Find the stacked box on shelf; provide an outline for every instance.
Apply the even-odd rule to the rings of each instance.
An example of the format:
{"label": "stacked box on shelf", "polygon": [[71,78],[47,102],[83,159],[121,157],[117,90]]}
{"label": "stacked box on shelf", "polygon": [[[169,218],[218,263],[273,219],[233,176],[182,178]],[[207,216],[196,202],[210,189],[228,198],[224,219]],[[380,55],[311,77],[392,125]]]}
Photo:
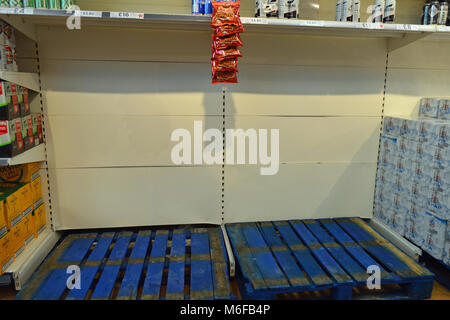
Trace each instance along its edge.
{"label": "stacked box on shelf", "polygon": [[[423,119],[409,119],[394,117],[386,117],[384,121],[384,129],[381,139],[379,163],[377,175],[374,215],[391,227],[398,233],[406,237],[436,258],[448,263],[448,254],[443,253],[449,246],[449,228],[447,223],[450,218],[449,190],[450,178],[449,172],[450,154],[449,150],[450,122],[445,120],[449,104],[434,100],[428,103],[429,108],[420,112],[428,116]],[[439,115],[442,108],[442,119],[432,119]]]}
{"label": "stacked box on shelf", "polygon": [[0,274],[2,274],[6,269],[23,251],[25,247],[45,229],[46,225],[45,206],[42,197],[41,179],[39,173],[40,166],[39,163],[29,163],[24,165],[0,167],[0,211],[3,210],[2,218],[0,222],[5,221],[6,230],[1,228],[2,232],[0,240],[0,249],[4,249],[0,255]]}

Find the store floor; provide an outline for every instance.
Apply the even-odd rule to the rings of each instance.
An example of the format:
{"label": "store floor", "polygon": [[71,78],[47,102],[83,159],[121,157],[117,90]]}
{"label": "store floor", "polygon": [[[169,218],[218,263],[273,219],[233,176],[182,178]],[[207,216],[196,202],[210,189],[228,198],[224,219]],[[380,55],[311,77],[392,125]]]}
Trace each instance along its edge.
{"label": "store floor", "polygon": [[[435,282],[433,290],[433,294],[431,298],[428,300],[450,300],[450,290],[449,290],[441,285],[439,283]],[[10,286],[0,286],[0,300],[13,300],[16,293],[16,291]],[[237,287],[235,283],[232,283],[232,287],[234,292],[237,293]]]}

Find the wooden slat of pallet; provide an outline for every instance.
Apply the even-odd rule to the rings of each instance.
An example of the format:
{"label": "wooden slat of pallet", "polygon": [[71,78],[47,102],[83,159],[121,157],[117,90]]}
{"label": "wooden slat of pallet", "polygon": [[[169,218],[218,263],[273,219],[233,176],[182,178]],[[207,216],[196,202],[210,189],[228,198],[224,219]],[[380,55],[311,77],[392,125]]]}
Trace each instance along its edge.
{"label": "wooden slat of pallet", "polygon": [[382,281],[391,281],[395,277],[391,274],[382,266],[376,261],[347,234],[340,226],[330,219],[325,219],[320,221],[323,227],[336,239],[338,243],[342,245],[349,254],[357,261],[362,265],[365,270],[367,270],[369,266],[378,265],[380,268]]}
{"label": "wooden slat of pallet", "polygon": [[226,252],[220,228],[209,228],[208,231],[210,242],[211,257],[212,267],[213,283],[214,291],[214,299],[231,299],[231,294],[230,283],[228,275],[228,270],[227,263],[225,257]]}
{"label": "wooden slat of pallet", "polygon": [[149,300],[154,300],[160,298],[160,293],[164,268],[166,251],[168,239],[168,231],[160,230],[156,233],[151,252],[149,263],[145,279],[143,288],[142,299]]}
{"label": "wooden slat of pallet", "polygon": [[343,228],[357,241],[359,245],[369,252],[394,273],[404,279],[412,279],[422,275],[418,268],[412,269],[403,261],[384,245],[388,242],[384,240],[378,242],[374,235],[366,232],[357,224],[353,221],[348,219],[338,219],[337,222]]}
{"label": "wooden slat of pallet", "polygon": [[95,239],[96,234],[92,234],[92,237],[85,238],[75,239],[62,255],[59,257],[58,261],[65,262],[72,262],[75,264],[79,263],[84,257],[90,248]]}
{"label": "wooden slat of pallet", "polygon": [[365,222],[362,219],[356,218],[349,219],[356,224],[367,233],[371,234],[379,241],[384,241],[384,247],[395,255],[399,259],[420,276],[433,277],[433,274],[428,270],[423,267],[417,263],[410,257],[398,249],[393,246],[393,244],[386,240],[379,234],[374,230]]}
{"label": "wooden slat of pallet", "polygon": [[48,276],[41,285],[36,291],[33,295],[31,299],[34,300],[56,300],[60,298],[65,290],[67,286],[67,280],[69,275],[67,274],[66,269],[55,269],[50,272]]}
{"label": "wooden slat of pallet", "polygon": [[110,254],[107,262],[102,272],[99,280],[95,288],[91,298],[95,300],[105,300],[109,298],[113,289],[122,264],[122,262],[125,257],[132,236],[132,232],[121,232],[118,237]]}
{"label": "wooden slat of pallet", "polygon": [[214,295],[214,290],[212,280],[212,275],[209,239],[208,234],[206,229],[193,229],[191,232],[191,271],[190,294],[190,299],[195,300],[202,300],[213,299]]}
{"label": "wooden slat of pallet", "polygon": [[150,241],[151,235],[151,231],[140,231],[137,236],[134,246],[129,258],[124,277],[121,284],[117,297],[117,299],[123,300],[127,299],[134,300],[137,298],[138,288],[139,283],[143,269],[146,256]]}
{"label": "wooden slat of pallet", "polygon": [[255,223],[250,224],[244,224],[241,226],[241,230],[247,242],[249,248],[252,254],[268,288],[272,289],[289,287],[289,284],[274,258]]}
{"label": "wooden slat of pallet", "polygon": [[308,249],[303,243],[297,236],[290,225],[286,222],[275,222],[276,229],[277,229],[286,244],[287,244],[301,266],[310,278],[313,283],[317,286],[328,286],[333,285],[333,282],[323,270],[322,268],[316,261],[311,254]]}
{"label": "wooden slat of pallet", "polygon": [[268,222],[269,223],[260,223],[259,226],[262,234],[272,251],[280,265],[284,273],[288,278],[290,284],[295,287],[309,287],[310,283],[296,263],[289,250],[287,246],[285,245],[277,234],[275,229],[272,223]]}
{"label": "wooden slat of pallet", "polygon": [[103,233],[97,240],[96,244],[89,256],[84,266],[81,266],[81,284],[82,284],[80,289],[74,289],[70,291],[65,300],[78,300],[85,299],[99,269],[102,261],[105,257],[114,237],[114,233]]}
{"label": "wooden slat of pallet", "polygon": [[241,228],[240,224],[234,224],[230,225],[227,225],[226,228],[229,235],[233,247],[233,251],[235,255],[244,277],[251,285],[255,290],[260,290],[267,289],[264,279],[258,267],[252,254],[248,249],[248,245],[240,229]]}
{"label": "wooden slat of pallet", "polygon": [[183,230],[174,230],[172,240],[172,244],[170,256],[169,261],[168,279],[167,284],[166,295],[166,299],[171,300],[183,300],[185,295],[184,296],[185,278],[185,256],[186,238],[185,234]]}
{"label": "wooden slat of pallet", "polygon": [[346,272],[350,274],[355,281],[362,283],[366,281],[368,277],[366,271],[362,268],[360,264],[353,259],[323,228],[318,221],[314,220],[309,220],[304,222],[306,226],[312,233],[322,244],[339,264],[343,267]]}
{"label": "wooden slat of pallet", "polygon": [[350,284],[354,282],[335,260],[331,256],[328,252],[320,243],[301,221],[291,221],[291,224],[297,233],[310,249],[312,253],[319,261],[331,276],[335,279],[338,284]]}

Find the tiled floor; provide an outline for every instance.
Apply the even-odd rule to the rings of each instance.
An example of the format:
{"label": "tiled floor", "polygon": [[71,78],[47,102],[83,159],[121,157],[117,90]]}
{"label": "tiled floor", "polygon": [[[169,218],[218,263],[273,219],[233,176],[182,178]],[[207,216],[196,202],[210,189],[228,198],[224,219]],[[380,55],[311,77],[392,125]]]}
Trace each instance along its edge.
{"label": "tiled floor", "polygon": [[[436,281],[434,286],[433,293],[433,294],[430,300],[450,300],[450,290],[447,289],[438,283]],[[15,290],[11,287],[7,286],[2,286],[4,287],[0,287],[0,300],[13,300],[16,293]]]}

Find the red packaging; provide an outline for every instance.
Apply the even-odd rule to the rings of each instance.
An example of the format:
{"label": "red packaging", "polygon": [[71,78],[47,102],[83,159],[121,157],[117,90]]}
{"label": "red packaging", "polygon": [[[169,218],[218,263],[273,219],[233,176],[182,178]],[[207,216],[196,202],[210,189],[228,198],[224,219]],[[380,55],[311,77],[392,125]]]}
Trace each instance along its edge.
{"label": "red packaging", "polygon": [[238,72],[238,59],[236,58],[231,58],[233,59],[216,60],[212,59],[211,61],[212,65],[212,69],[213,73],[217,71],[229,71]]}
{"label": "red packaging", "polygon": [[233,34],[228,36],[222,37],[215,37],[213,34],[213,42],[216,48],[219,49],[225,49],[229,47],[233,47],[242,46],[243,44],[239,36],[239,34]]}
{"label": "red packaging", "polygon": [[215,30],[215,35],[219,37],[232,35],[233,34],[242,33],[246,32],[245,31],[242,25],[237,26],[233,25],[221,25],[223,26],[216,27]]}
{"label": "red packaging", "polygon": [[234,25],[238,26],[242,24],[239,17],[240,15],[239,10],[240,6],[240,2],[220,1],[213,1],[212,4],[213,8],[213,12],[212,17],[211,26],[216,27],[224,25]]}
{"label": "red packaging", "polygon": [[224,71],[216,71],[218,72],[213,72],[212,84],[214,85],[220,83],[235,83],[239,82],[237,80],[236,72]]}
{"label": "red packaging", "polygon": [[237,47],[231,47],[224,49],[219,50],[215,48],[214,43],[212,48],[213,50],[213,59],[218,60],[228,59],[233,58],[242,57],[242,55],[240,51]]}

